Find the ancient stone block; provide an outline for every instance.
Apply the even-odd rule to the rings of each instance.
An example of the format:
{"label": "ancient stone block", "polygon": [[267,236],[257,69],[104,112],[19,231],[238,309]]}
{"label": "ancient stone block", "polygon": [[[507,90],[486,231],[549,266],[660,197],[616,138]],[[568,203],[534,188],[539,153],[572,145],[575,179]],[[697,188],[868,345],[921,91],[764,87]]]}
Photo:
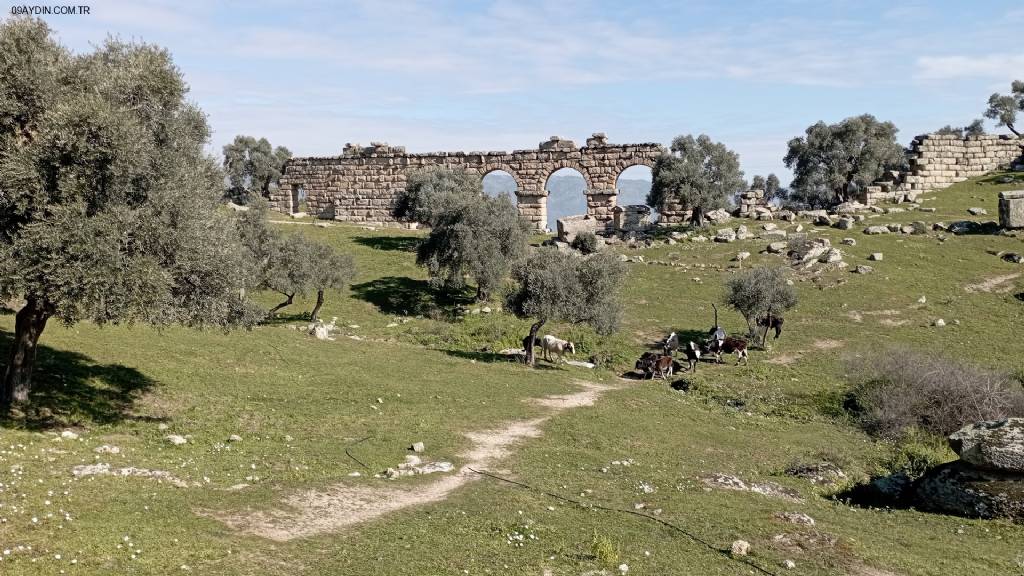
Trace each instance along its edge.
{"label": "ancient stone block", "polygon": [[999,193],[999,222],[1002,227],[1011,229],[1024,228],[1024,190],[1019,190],[1015,191],[1007,191]]}

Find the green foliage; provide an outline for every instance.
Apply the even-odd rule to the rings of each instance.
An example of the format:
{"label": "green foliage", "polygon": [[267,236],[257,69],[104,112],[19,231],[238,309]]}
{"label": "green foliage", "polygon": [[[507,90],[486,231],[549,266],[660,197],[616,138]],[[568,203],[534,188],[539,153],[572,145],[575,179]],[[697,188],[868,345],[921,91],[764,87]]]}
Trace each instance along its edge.
{"label": "green foliage", "polygon": [[430,192],[420,196],[424,203],[439,211],[431,217],[433,225],[429,235],[418,247],[417,263],[427,268],[433,286],[451,291],[464,289],[467,276],[477,285],[477,299],[486,299],[507,277],[511,266],[525,257],[531,228],[529,222],[522,217],[507,195],[492,197],[480,195],[448,196],[442,200],[430,197],[439,188],[433,188]]}
{"label": "green foliage", "polygon": [[229,187],[225,195],[233,200],[247,205],[251,197],[256,196],[269,197],[272,188],[276,187],[284,169],[285,164],[292,155],[288,149],[280,146],[273,148],[266,138],[257,139],[251,136],[237,135],[232,143],[223,147],[223,165],[229,181]]}
{"label": "green foliage", "polygon": [[944,437],[927,432],[915,427],[911,427],[905,431],[894,445],[891,454],[882,462],[881,467],[877,472],[887,475],[902,473],[912,478],[919,477],[932,468],[956,458],[956,454],[949,448],[948,443]]}
{"label": "green foliage", "polygon": [[595,233],[589,231],[585,231],[576,235],[571,243],[571,247],[576,250],[585,255],[591,254],[597,252],[599,249],[599,241]]}
{"label": "green foliage", "polygon": [[534,251],[528,258],[514,269],[513,276],[517,286],[507,295],[507,309],[521,317],[533,319],[539,322],[558,321],[589,324],[600,334],[609,334],[616,329],[620,320],[622,307],[619,292],[626,273],[626,267],[611,253],[601,252],[585,257],[570,253],[563,253],[554,248],[545,247]]}
{"label": "green foliage", "polygon": [[722,144],[713,141],[705,134],[695,138],[691,135],[676,137],[671,143],[670,152],[658,158],[652,171],[652,185],[647,204],[663,211],[668,204],[677,203],[693,210],[693,222],[698,225],[703,225],[703,213],[725,206],[732,197],[743,190],[746,185],[740,168],[738,155]]}
{"label": "green foliage", "polygon": [[614,567],[618,564],[620,556],[620,552],[609,537],[597,534],[595,530],[591,544],[591,553],[600,564],[609,567]]}
{"label": "green foliage", "polygon": [[985,133],[984,124],[983,120],[979,119],[975,119],[971,124],[963,127],[954,127],[950,125],[946,125],[935,132],[936,134],[947,135],[953,135],[962,138],[981,135]]}
{"label": "green foliage", "polygon": [[1011,93],[1007,95],[994,93],[989,97],[988,108],[984,113],[985,117],[996,120],[998,126],[1005,126],[1014,134],[1021,138],[1021,134],[1015,127],[1018,112],[1024,111],[1024,81],[1016,80],[1011,83]]}
{"label": "green foliage", "polygon": [[752,334],[754,333],[754,319],[769,315],[775,317],[781,316],[784,312],[796,306],[798,299],[795,289],[787,283],[786,272],[782,267],[758,267],[733,276],[726,281],[725,301],[745,318]]}
{"label": "green foliage", "polygon": [[456,170],[440,167],[434,167],[410,173],[403,191],[397,195],[392,212],[393,216],[400,221],[421,223],[435,228],[444,215],[463,206],[475,198],[483,195],[482,183],[479,177],[462,170]]}
{"label": "green foliage", "polygon": [[779,199],[784,198],[786,194],[786,190],[782,188],[779,179],[774,173],[770,173],[766,178],[759,175],[754,176],[751,183],[751,189],[759,189],[764,191],[766,200]]}
{"label": "green foliage", "polygon": [[815,207],[826,207],[849,200],[853,192],[871,184],[887,170],[905,168],[906,160],[903,149],[896,140],[897,129],[893,123],[879,121],[872,115],[867,114],[848,118],[831,126],[821,121],[807,128],[805,136],[791,139],[788,144],[788,151],[784,159],[785,165],[793,170],[794,176],[789,195],[791,199]]}

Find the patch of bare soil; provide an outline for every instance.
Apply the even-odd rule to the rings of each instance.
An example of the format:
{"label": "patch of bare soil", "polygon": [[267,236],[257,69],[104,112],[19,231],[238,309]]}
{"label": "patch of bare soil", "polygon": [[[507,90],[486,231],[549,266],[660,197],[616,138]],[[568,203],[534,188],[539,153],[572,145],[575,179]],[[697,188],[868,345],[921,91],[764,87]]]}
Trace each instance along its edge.
{"label": "patch of bare soil", "polygon": [[340,483],[318,490],[310,490],[287,496],[281,506],[270,510],[234,515],[212,515],[241,532],[278,541],[287,541],[336,531],[410,507],[441,501],[462,486],[481,477],[471,469],[487,469],[508,456],[516,444],[542,435],[541,424],[566,409],[592,405],[601,393],[613,387],[579,381],[582,390],[573,394],[555,395],[527,401],[550,409],[549,413],[538,418],[511,422],[494,429],[470,432],[465,435],[473,444],[462,456],[464,465],[452,475],[411,486],[393,486],[392,480],[387,487],[357,486]]}
{"label": "patch of bare soil", "polygon": [[848,318],[858,323],[863,321],[863,316],[861,312],[855,311],[851,311],[846,314]]}
{"label": "patch of bare soil", "polygon": [[793,353],[783,354],[766,360],[764,361],[771,364],[782,365],[788,365],[793,363],[800,359],[803,354],[799,352],[797,353]]}
{"label": "patch of bare soil", "polygon": [[888,318],[884,318],[878,321],[880,324],[891,327],[897,327],[905,325],[911,323],[911,320],[903,319],[899,320]]}
{"label": "patch of bare soil", "polygon": [[975,284],[964,285],[965,292],[974,293],[981,292],[992,293],[1006,293],[1013,289],[1013,285],[1008,283],[1021,276],[1021,273],[1013,273],[1004,275],[988,278],[982,282]]}
{"label": "patch of bare soil", "polygon": [[821,350],[827,350],[834,349],[838,348],[842,346],[842,342],[840,341],[829,339],[818,339],[820,340],[815,340],[813,344],[814,348]]}
{"label": "patch of bare soil", "polygon": [[902,313],[898,310],[892,309],[884,309],[886,310],[868,311],[863,312],[864,315],[879,316],[890,316],[899,315]]}

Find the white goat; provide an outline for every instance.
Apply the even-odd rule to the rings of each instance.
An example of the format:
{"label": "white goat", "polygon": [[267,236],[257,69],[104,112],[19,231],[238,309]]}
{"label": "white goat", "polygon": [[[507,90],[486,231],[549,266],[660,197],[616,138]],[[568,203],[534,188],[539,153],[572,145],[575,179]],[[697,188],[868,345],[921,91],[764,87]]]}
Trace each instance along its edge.
{"label": "white goat", "polygon": [[544,358],[549,361],[553,361],[548,354],[556,354],[561,362],[563,360],[562,356],[567,352],[574,355],[576,351],[573,343],[565,340],[560,339],[552,335],[546,335],[542,337],[540,343],[544,353]]}

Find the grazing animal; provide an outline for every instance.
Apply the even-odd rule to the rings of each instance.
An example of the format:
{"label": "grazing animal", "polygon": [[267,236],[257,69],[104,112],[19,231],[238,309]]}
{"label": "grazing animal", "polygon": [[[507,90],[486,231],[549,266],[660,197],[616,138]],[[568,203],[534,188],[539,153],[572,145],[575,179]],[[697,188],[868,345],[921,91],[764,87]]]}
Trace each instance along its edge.
{"label": "grazing animal", "polygon": [[784,318],[775,316],[766,316],[757,318],[757,325],[760,327],[773,329],[775,333],[774,339],[778,339],[781,334],[784,322]]}
{"label": "grazing animal", "polygon": [[677,364],[671,356],[665,355],[660,355],[655,361],[653,366],[652,379],[655,373],[663,379],[667,379],[667,377],[673,375]]}
{"label": "grazing animal", "polygon": [[692,341],[691,341],[682,349],[688,364],[688,371],[695,372],[702,353],[700,347]]}
{"label": "grazing animal", "polygon": [[737,365],[741,362],[748,363],[748,343],[745,339],[734,337],[725,337],[722,341],[712,340],[707,343],[704,348],[705,353],[715,356],[718,363],[723,363],[722,354],[735,354],[737,357]]}
{"label": "grazing animal", "polygon": [[679,348],[679,342],[678,335],[673,331],[662,343],[664,354],[669,356],[673,356],[674,352]]}
{"label": "grazing animal", "polygon": [[561,362],[565,353],[575,354],[575,347],[572,342],[560,339],[552,335],[545,335],[540,340],[540,344],[544,351],[544,358],[549,361],[553,361],[550,356],[557,355]]}
{"label": "grazing animal", "polygon": [[659,357],[658,353],[650,352],[646,352],[635,362],[635,368],[645,379],[649,376],[652,376],[655,370],[655,365]]}

